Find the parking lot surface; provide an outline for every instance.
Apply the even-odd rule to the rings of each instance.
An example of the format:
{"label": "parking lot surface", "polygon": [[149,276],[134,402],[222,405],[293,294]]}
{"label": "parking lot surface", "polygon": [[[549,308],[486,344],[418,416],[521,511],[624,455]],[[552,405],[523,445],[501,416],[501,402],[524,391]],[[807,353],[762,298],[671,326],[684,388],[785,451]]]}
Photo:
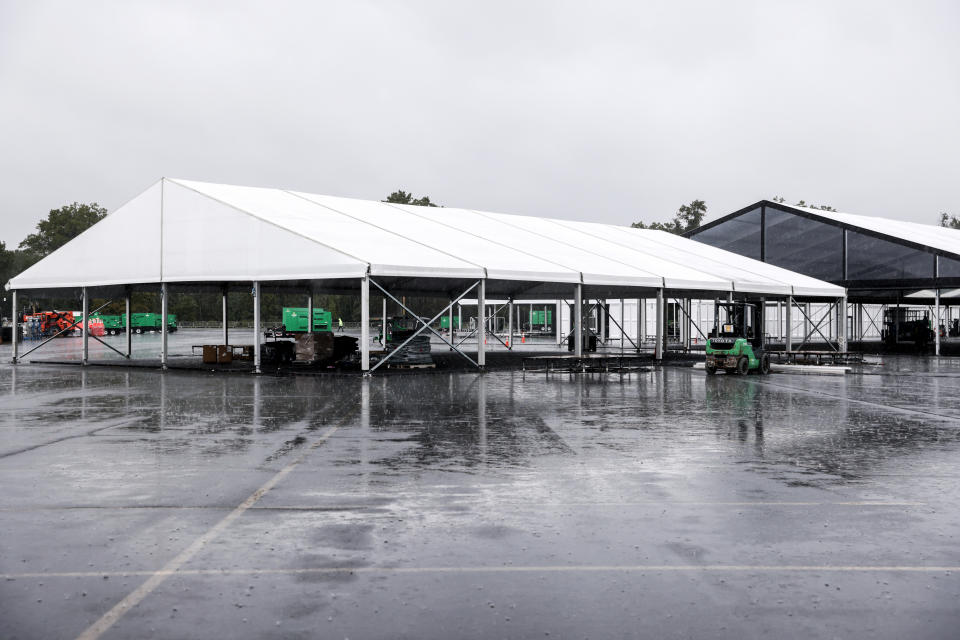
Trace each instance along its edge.
{"label": "parking lot surface", "polygon": [[960,443],[960,361],[891,357],[848,376],[708,376],[688,367],[661,367],[627,376],[506,372],[356,377],[280,377],[58,365],[0,366],[0,638],[634,638],[955,638],[960,625],[960,510],[957,505]]}

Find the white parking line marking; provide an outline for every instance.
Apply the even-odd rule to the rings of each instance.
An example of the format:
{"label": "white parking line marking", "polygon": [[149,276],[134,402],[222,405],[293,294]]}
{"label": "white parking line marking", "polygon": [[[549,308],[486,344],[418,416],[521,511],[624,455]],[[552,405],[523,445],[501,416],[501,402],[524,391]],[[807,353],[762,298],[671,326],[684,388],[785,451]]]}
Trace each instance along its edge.
{"label": "white parking line marking", "polygon": [[[96,640],[123,616],[129,610],[139,603],[170,576],[177,572],[187,562],[243,513],[249,509],[282,480],[313,451],[317,448],[339,429],[339,425],[330,428],[307,448],[302,454],[277,473],[232,511],[183,551],[173,558],[159,570],[150,574],[149,578],[139,587],[129,594],[89,627],[79,636],[77,640]],[[348,420],[356,410],[345,416],[344,421]]]}

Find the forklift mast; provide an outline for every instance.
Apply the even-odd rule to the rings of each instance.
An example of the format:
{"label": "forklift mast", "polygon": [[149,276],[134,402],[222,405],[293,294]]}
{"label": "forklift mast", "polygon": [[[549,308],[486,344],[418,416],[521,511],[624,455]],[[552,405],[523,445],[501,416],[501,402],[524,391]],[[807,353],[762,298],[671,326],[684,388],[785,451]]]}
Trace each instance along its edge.
{"label": "forklift mast", "polygon": [[764,322],[762,306],[745,302],[717,302],[715,308],[715,321],[712,336],[732,339],[743,338],[747,340],[753,348],[758,350],[763,348],[764,336]]}

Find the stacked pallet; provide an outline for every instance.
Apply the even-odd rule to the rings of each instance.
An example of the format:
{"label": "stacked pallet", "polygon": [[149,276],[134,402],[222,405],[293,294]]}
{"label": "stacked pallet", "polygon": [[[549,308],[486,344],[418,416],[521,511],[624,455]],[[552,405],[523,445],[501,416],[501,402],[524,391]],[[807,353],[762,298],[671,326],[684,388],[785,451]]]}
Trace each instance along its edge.
{"label": "stacked pallet", "polygon": [[412,339],[407,345],[397,351],[390,359],[388,364],[395,365],[432,365],[430,336],[421,334]]}

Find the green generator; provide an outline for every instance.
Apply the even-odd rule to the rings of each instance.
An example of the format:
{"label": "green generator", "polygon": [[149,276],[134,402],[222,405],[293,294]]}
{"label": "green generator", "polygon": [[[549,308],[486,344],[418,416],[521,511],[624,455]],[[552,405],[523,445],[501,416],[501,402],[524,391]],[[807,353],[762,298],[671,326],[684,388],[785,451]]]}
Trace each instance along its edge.
{"label": "green generator", "polygon": [[[283,327],[286,332],[301,332],[306,333],[308,330],[308,308],[289,308],[285,307],[283,310]],[[316,307],[313,310],[313,332],[326,331],[331,331],[333,327],[332,322],[332,313]]]}
{"label": "green generator", "polygon": [[548,310],[532,310],[530,313],[530,320],[529,320],[531,329],[538,327],[545,328],[553,325],[552,314],[552,310],[546,309]]}
{"label": "green generator", "polygon": [[[440,317],[440,329],[449,329],[450,325],[450,318],[447,314]],[[453,322],[455,329],[459,331],[460,329],[460,317],[454,317]]]}
{"label": "green generator", "polygon": [[[156,313],[131,313],[131,331],[135,333],[155,332],[161,330],[162,326],[162,314]],[[175,332],[178,328],[175,314],[167,314],[167,325],[168,332]]]}

